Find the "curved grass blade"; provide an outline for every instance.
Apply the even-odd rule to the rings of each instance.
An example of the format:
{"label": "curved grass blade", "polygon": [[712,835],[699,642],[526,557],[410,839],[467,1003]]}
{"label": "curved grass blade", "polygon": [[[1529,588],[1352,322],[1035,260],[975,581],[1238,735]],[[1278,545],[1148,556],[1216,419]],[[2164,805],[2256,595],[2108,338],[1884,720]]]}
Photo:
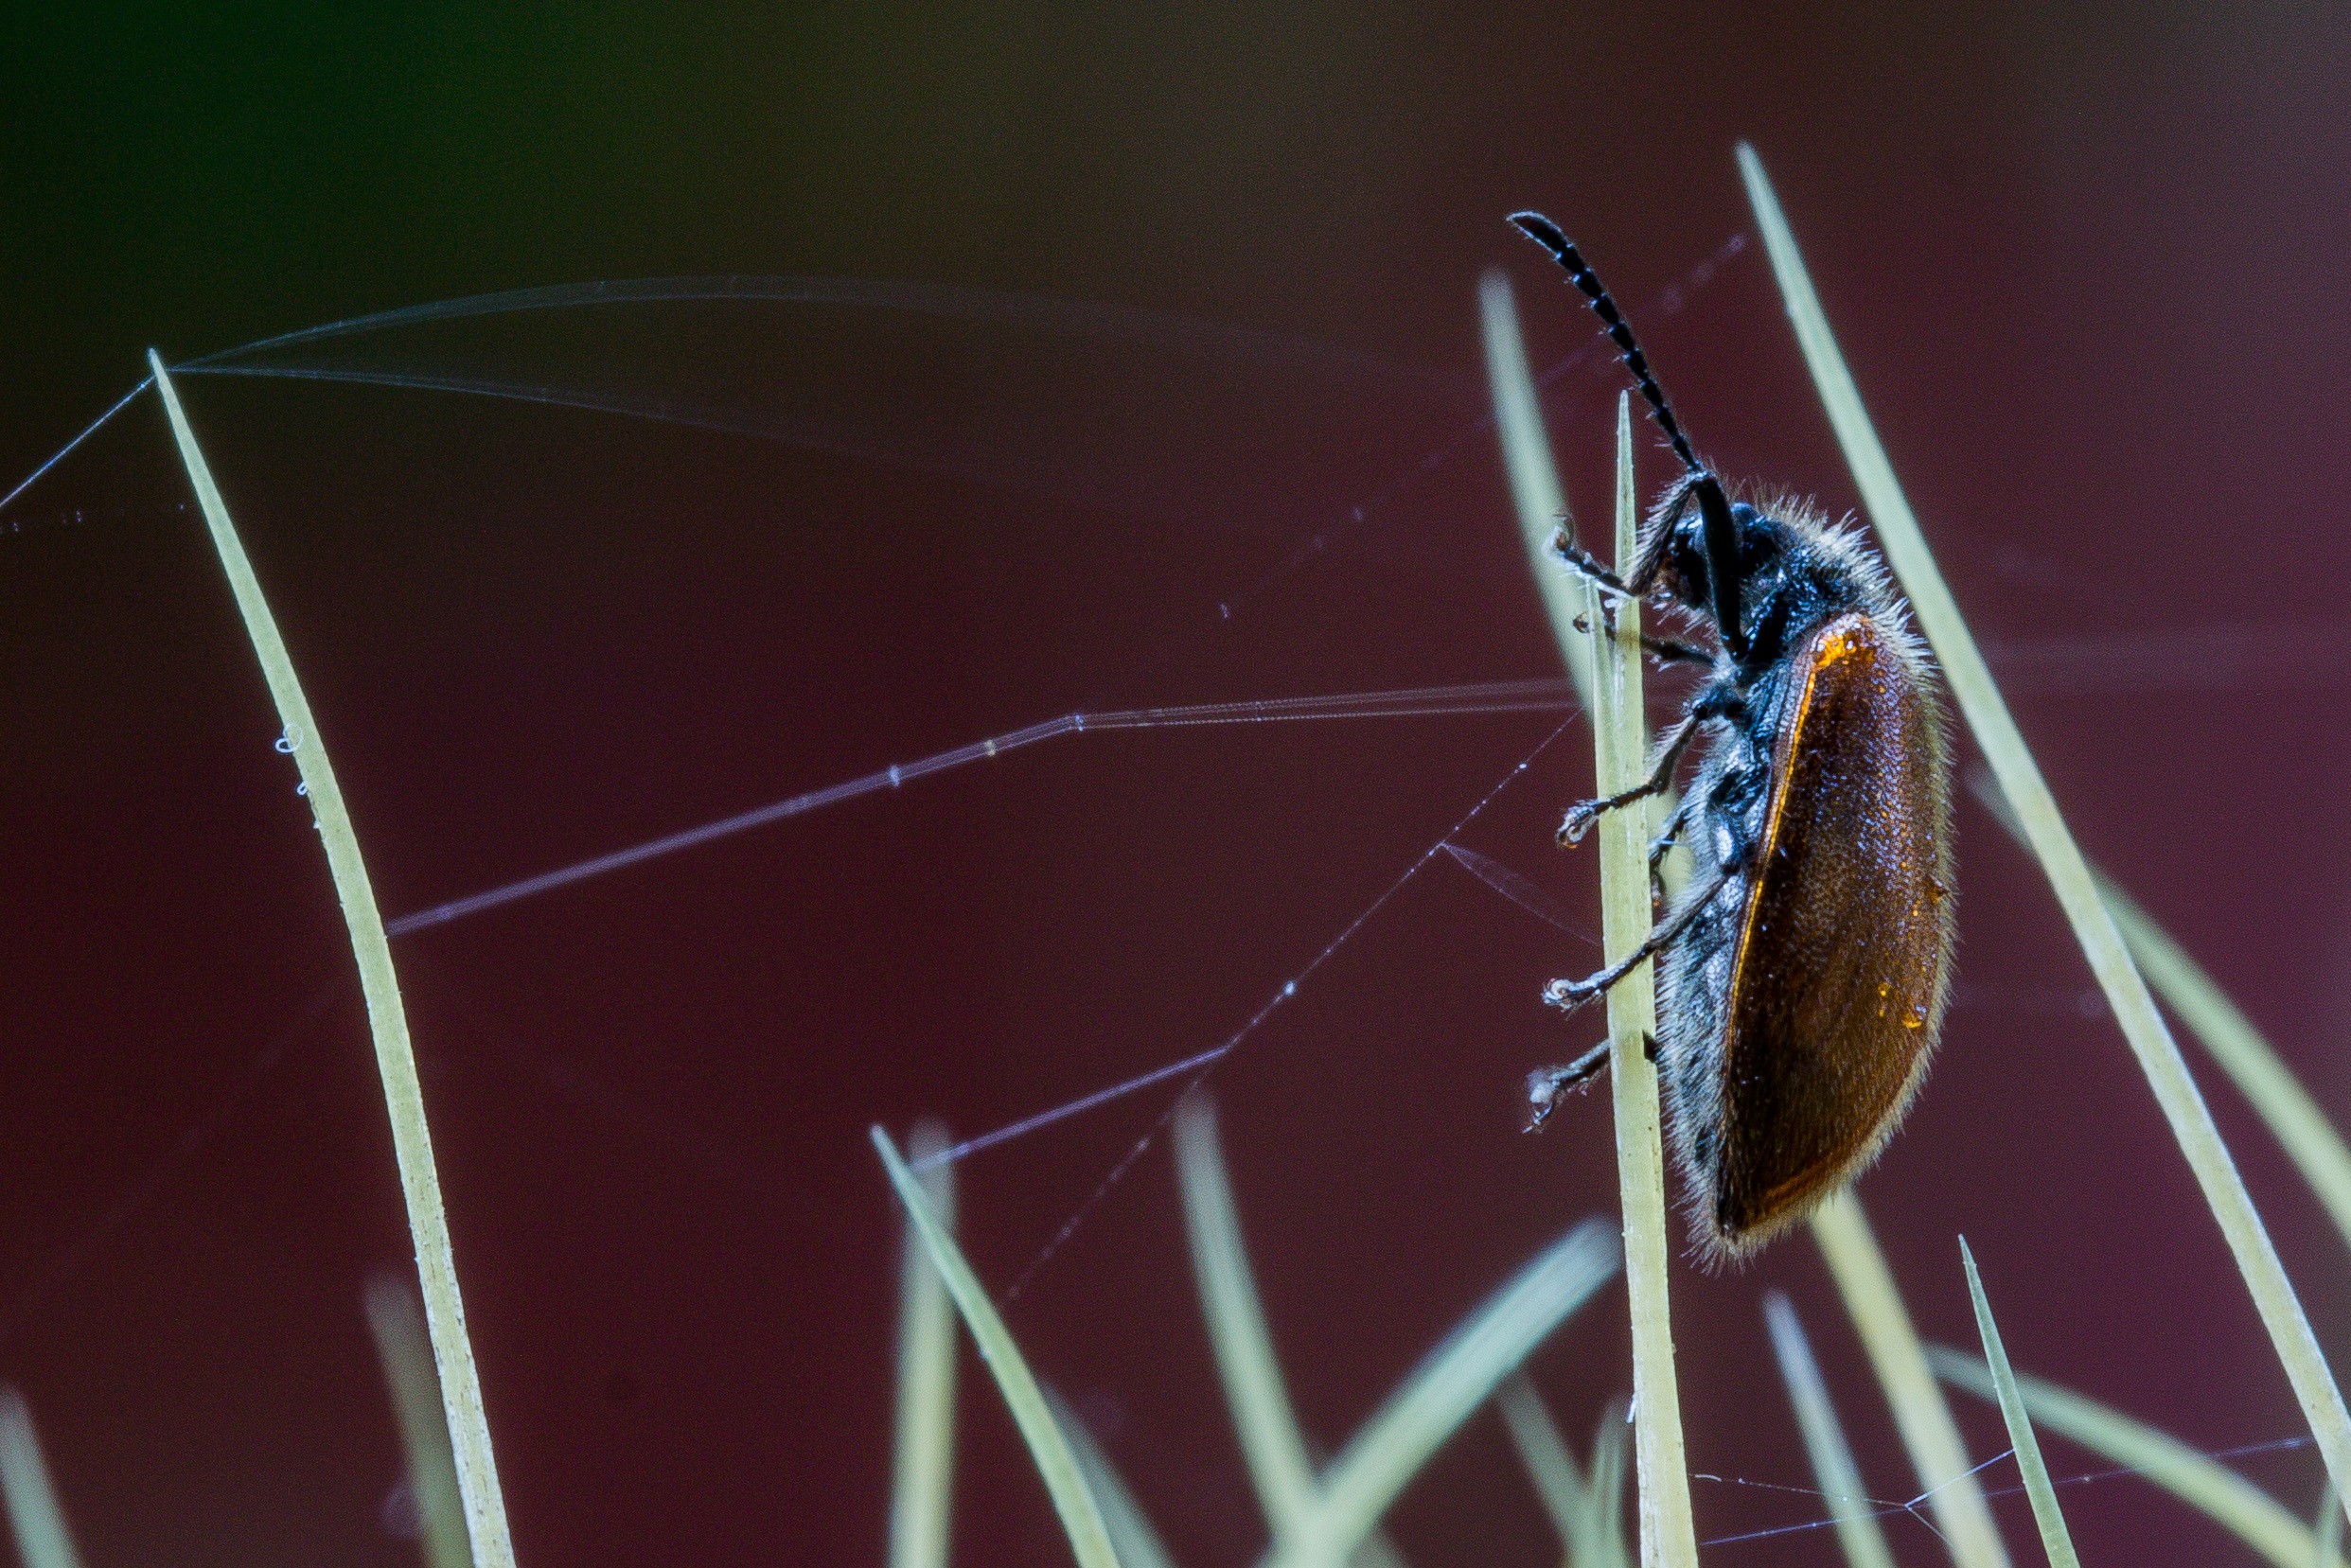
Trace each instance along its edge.
{"label": "curved grass blade", "polygon": [[[2174,1437],[2091,1398],[2027,1374],[2017,1373],[2014,1380],[2025,1409],[2039,1428],[2058,1435],[2159,1487],[2225,1527],[2277,1568],[2344,1568],[2339,1558],[2320,1558],[2318,1534],[2253,1482]],[[1925,1351],[1937,1376],[1988,1401],[1997,1401],[1999,1390],[1984,1361],[1949,1347],[1932,1346]]]}
{"label": "curved grass blade", "polygon": [[386,1274],[369,1281],[363,1302],[400,1430],[407,1465],[407,1480],[415,1504],[422,1551],[428,1568],[471,1568],[463,1503],[426,1322],[412,1288],[404,1277]]}
{"label": "curved grass blade", "polygon": [[1740,166],[1797,338],[1887,557],[1947,678],[1955,700],[2024,827],[2233,1254],[2338,1489],[2351,1483],[2351,1416],[2257,1211],[2203,1101],[1972,638],[1897,482],[1823,314],[1788,224],[1753,148],[1739,148]]}
{"label": "curved grass blade", "polygon": [[281,740],[297,763],[350,934],[382,1082],[467,1522],[470,1555],[477,1568],[513,1568],[513,1554],[477,1370],[469,1344],[445,1212],[409,1034],[383,925],[339,784],[281,636],[162,361],[150,348],[150,365],[188,474],[284,726]]}
{"label": "curved grass blade", "polygon": [[[956,1348],[952,1310],[945,1281],[910,1222],[902,1253],[899,1341],[889,1559],[891,1568],[946,1568],[950,1527],[955,1429]],[[909,1144],[928,1204],[942,1228],[951,1233],[955,1223],[953,1165],[934,1159],[950,1145],[944,1127],[927,1120],[912,1131]]]}
{"label": "curved grass blade", "polygon": [[1283,1568],[1307,1568],[1343,1561],[1361,1546],[1396,1496],[1433,1454],[1526,1357],[1617,1270],[1620,1253],[1613,1226],[1598,1217],[1584,1222],[1535,1258],[1447,1337],[1398,1388],[1331,1463],[1294,1543],[1268,1555],[1268,1562]]}
{"label": "curved grass blade", "polygon": [[[2090,869],[2100,895],[2147,980],[2244,1095],[2315,1192],[2348,1246],[2351,1242],[2351,1149],[2294,1074],[2251,1021],[2204,969],[2120,887],[2094,866]],[[1981,802],[2021,844],[2024,831],[1991,781],[1979,775],[1969,782]]]}
{"label": "curved grass blade", "polygon": [[1172,1558],[1122,1479],[1084,1423],[1053,1389],[1046,1387],[1046,1399],[1102,1511],[1110,1538],[1124,1568],[1175,1568]]}
{"label": "curved grass blade", "polygon": [[981,1358],[995,1378],[1045,1483],[1081,1568],[1121,1568],[1100,1506],[1025,1360],[955,1243],[931,1210],[920,1182],[909,1169],[884,1128],[874,1126],[869,1134],[899,1197],[974,1338]]}
{"label": "curved grass blade", "polygon": [[1985,1356],[2050,1568],[2079,1568],[2079,1564],[2028,1414],[2005,1351],[1971,1251],[1962,1237],[1960,1242],[1963,1263]]}
{"label": "curved grass blade", "polygon": [[1247,1469],[1278,1552],[1294,1539],[1311,1513],[1317,1487],[1310,1454],[1291,1404],[1241,1237],[1236,1210],[1218,1144],[1213,1106],[1204,1096],[1194,1094],[1181,1103],[1175,1125],[1175,1150],[1195,1277],[1218,1370]]}
{"label": "curved grass blade", "polygon": [[1845,1557],[1852,1568],[1894,1568],[1894,1560],[1795,1311],[1784,1293],[1769,1292],[1763,1301],[1767,1325],[1776,1353],[1821,1491],[1827,1501]]}
{"label": "curved grass blade", "polygon": [[1936,1384],[1898,1288],[1856,1197],[1848,1189],[1821,1206],[1812,1218],[1811,1226],[1889,1403],[1925,1500],[1957,1568],[2008,1568],[2009,1560],[1954,1419]]}
{"label": "curved grass blade", "polygon": [[0,1388],[0,1489],[24,1568],[80,1568],[80,1560],[65,1521],[27,1404],[15,1388]]}

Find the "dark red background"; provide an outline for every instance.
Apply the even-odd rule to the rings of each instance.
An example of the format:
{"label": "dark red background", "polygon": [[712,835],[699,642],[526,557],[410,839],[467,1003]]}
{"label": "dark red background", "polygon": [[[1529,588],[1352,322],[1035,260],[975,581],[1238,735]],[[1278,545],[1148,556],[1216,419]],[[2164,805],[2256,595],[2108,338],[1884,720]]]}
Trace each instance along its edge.
{"label": "dark red background", "polygon": [[[2345,1097],[2340,761],[2346,233],[2342,11],[1827,11],[1298,9],[987,9],[755,10],[726,18],[398,8],[206,23],[76,8],[8,24],[0,480],[25,473],[137,379],[148,344],[181,358],[338,317],[497,288],[664,273],[823,273],[1110,302],[1336,346],[1217,353],[1171,329],[1100,341],[941,312],[640,306],[372,341],[379,367],[504,375],[847,432],[831,449],[446,394],[189,378],[183,389],[310,688],[392,915],[1076,708],[1269,697],[1556,673],[1481,413],[1475,279],[1507,266],[1546,363],[1589,327],[1501,215],[1539,203],[1582,239],[1636,317],[1687,419],[1722,467],[1854,500],[1755,248],[1670,311],[1657,299],[1748,223],[1729,150],[1746,136],[1767,158],[1896,465],[2079,835],[2238,995],[2330,1107]],[[400,942],[398,947],[521,1561],[874,1562],[883,1533],[897,1222],[863,1130],[932,1113],[975,1133],[1222,1041],[1557,722],[1526,714],[1071,737]],[[27,1389],[90,1563],[411,1561],[382,1518],[400,1464],[359,1293],[409,1250],[347,947],[271,708],[150,398],[1,514],[0,1375]],[[1453,1319],[1613,1189],[1601,1101],[1518,1136],[1521,1074],[1587,1042],[1536,1005],[1541,982],[1593,959],[1441,861],[1392,900],[1215,1078],[1242,1207],[1305,1424],[1335,1448]],[[1962,812],[1964,995],[1928,1094],[1863,1192],[1926,1333],[1969,1337],[1954,1234],[1974,1244],[2018,1361],[2217,1449],[2296,1435],[2300,1418],[2227,1256],[2037,872],[1971,804]],[[1075,1397],[1186,1563],[1246,1561],[1263,1541],[1198,1327],[1164,1148],[1152,1151],[1034,1276],[1008,1315],[1043,1373]],[[1799,1238],[1736,1276],[1676,1275],[1684,1409],[1696,1470],[1808,1485],[1758,1310],[1766,1287],[1795,1295],[1879,1493],[1916,1489],[1815,1255]],[[969,1248],[999,1289],[1020,1275],[1167,1103],[1155,1090],[963,1166]],[[1479,1417],[1405,1498],[1391,1523],[1413,1563],[1551,1562],[1557,1549],[1492,1417]],[[1050,1562],[1067,1549],[993,1391],[968,1362],[957,1560]],[[2325,1344],[2351,1330],[2342,1246],[2240,1101],[2195,1059]],[[1592,863],[1547,848],[1559,807],[1590,782],[1579,723],[1463,838],[1589,911]],[[2086,1559],[2203,1563],[2238,1549],[2140,1483],[2110,1480],[2067,1494]],[[1537,1358],[1538,1382],[1579,1433],[1628,1379],[1616,1290]],[[1572,371],[1548,406],[1580,512],[1604,503],[1613,381]],[[1700,1480],[1702,1540],[1814,1518],[1806,1498]],[[1823,1561],[1825,1535],[1715,1547],[1722,1564]],[[2256,1464],[2298,1510],[2320,1484],[2307,1452]],[[1996,1420],[1959,1401],[1977,1453],[2004,1447]],[[1897,1519],[1905,1562],[1939,1548]]]}

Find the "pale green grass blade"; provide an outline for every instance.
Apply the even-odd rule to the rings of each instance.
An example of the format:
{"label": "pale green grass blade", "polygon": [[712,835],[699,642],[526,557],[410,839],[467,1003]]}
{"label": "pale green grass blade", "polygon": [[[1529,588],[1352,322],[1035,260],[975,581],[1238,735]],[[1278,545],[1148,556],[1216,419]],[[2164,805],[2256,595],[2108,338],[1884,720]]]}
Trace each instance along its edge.
{"label": "pale green grass blade", "polygon": [[1565,499],[1547,433],[1508,275],[1497,270],[1488,272],[1480,281],[1481,318],[1490,388],[1507,475],[1522,536],[1537,587],[1581,703],[1590,711],[1593,692],[1593,662],[1589,638],[1574,626],[1597,607],[1590,584],[1564,565],[1552,549],[1553,537],[1567,518]]}
{"label": "pale green grass blade", "polygon": [[900,1199],[969,1329],[984,1364],[989,1367],[1039,1471],[1082,1568],[1120,1568],[1101,1507],[1024,1358],[954,1242],[932,1212],[923,1189],[884,1129],[875,1126],[869,1133]]}
{"label": "pale green grass blade", "polygon": [[[1644,1045],[1656,1032],[1653,964],[1644,961],[1607,993],[1611,1081],[1633,1342],[1637,1503],[1642,1560],[1655,1568],[1695,1568],[1696,1550],[1680,1415],[1668,1282],[1670,1262],[1657,1077]],[[1595,669],[1594,721],[1598,794],[1609,796],[1637,784],[1648,771],[1648,743],[1643,700],[1639,605],[1626,600],[1617,605],[1613,638],[1597,613],[1589,620]],[[1605,962],[1617,963],[1647,939],[1653,926],[1645,815],[1619,810],[1602,815],[1599,830]],[[1629,562],[1636,552],[1638,519],[1629,401],[1620,396],[1617,413],[1616,556]]]}
{"label": "pale green grass blade", "polygon": [[1175,1148],[1195,1278],[1218,1369],[1250,1477],[1277,1548],[1297,1534],[1310,1512],[1317,1488],[1310,1453],[1291,1405],[1241,1237],[1237,1213],[1218,1143],[1213,1107],[1204,1096],[1193,1095],[1181,1103],[1176,1122]]}
{"label": "pale green grass blade", "polygon": [[1848,1189],[1825,1202],[1811,1219],[1812,1231],[1890,1406],[1929,1508],[1957,1568],[2008,1568],[2009,1561],[1953,1415],[1934,1378],[1900,1295],[1856,1196]]}
{"label": "pale green grass blade", "polygon": [[1596,1218],[1582,1224],[1532,1260],[1460,1325],[1416,1368],[1332,1462],[1298,1534],[1266,1559],[1284,1568],[1309,1568],[1344,1561],[1360,1548],[1393,1500],[1434,1453],[1527,1356],[1616,1272],[1620,1253],[1612,1226]]}
{"label": "pale green grass blade", "polygon": [[1786,220],[1754,150],[1741,145],[1738,158],[1796,335],[1884,551],[1965,717],[2044,870],[2228,1244],[2339,1490],[2351,1481],[2351,1417],[2256,1209],[2201,1097],[1948,589],[1897,481],[1830,330]]}
{"label": "pale green grass blade", "polygon": [[1568,1554],[1569,1562],[1582,1568],[1582,1543],[1589,1532],[1595,1508],[1584,1479],[1548,1411],[1531,1383],[1522,1372],[1504,1380],[1494,1401],[1520,1458]]}
{"label": "pale green grass blade", "polygon": [[1623,1500],[1632,1424],[1627,1405],[1621,1399],[1611,1401],[1602,1412],[1595,1436],[1588,1489],[1599,1505],[1594,1532],[1594,1568],[1628,1568],[1631,1557],[1624,1535]]}
{"label": "pale green grass blade", "polygon": [[2330,1477],[2324,1487],[2314,1534],[2314,1568],[2330,1568],[2339,1559],[2345,1515]]}
{"label": "pale green grass blade", "polygon": [[1846,1558],[1851,1568],[1894,1568],[1894,1560],[1799,1320],[1787,1295],[1775,1290],[1764,1300],[1765,1316],[1777,1361],[1798,1419],[1799,1428]]}
{"label": "pale green grass blade", "polygon": [[282,739],[298,766],[347,925],[364,996],[388,1112],[466,1515],[471,1559],[482,1568],[512,1568],[513,1555],[478,1376],[469,1343],[444,1207],[405,1016],[382,922],[339,784],[286,647],[160,356],[150,350],[150,363],[188,475],[281,718]]}
{"label": "pale green grass blade", "polygon": [[2009,1364],[1973,1257],[1963,1236],[1960,1241],[1965,1274],[1988,1365],[2050,1568],[2079,1568],[2079,1563],[2028,1414]]}
{"label": "pale green grass blade", "polygon": [[0,1487],[24,1568],[80,1568],[79,1556],[66,1524],[26,1402],[14,1388],[0,1388]]}
{"label": "pale green grass blade", "polygon": [[364,1306],[401,1434],[409,1486],[416,1507],[422,1553],[428,1568],[471,1568],[464,1508],[426,1322],[411,1283],[404,1277],[385,1275],[371,1280],[364,1293]]}
{"label": "pale green grass blade", "polygon": [[[953,1312],[945,1281],[910,1220],[902,1251],[898,1366],[889,1548],[891,1568],[946,1568],[950,1527],[955,1429],[956,1349]],[[955,1224],[953,1165],[926,1163],[949,1147],[946,1130],[933,1121],[914,1128],[909,1141],[928,1205],[941,1227],[951,1233]]]}
{"label": "pale green grass blade", "polygon": [[1621,1506],[1625,1423],[1621,1405],[1612,1405],[1604,1416],[1595,1447],[1592,1474],[1587,1478],[1579,1469],[1548,1410],[1528,1378],[1521,1372],[1503,1382],[1495,1401],[1514,1446],[1562,1541],[1567,1568],[1620,1568],[1623,1559]]}
{"label": "pale green grass blade", "polygon": [[1172,1557],[1121,1476],[1086,1426],[1054,1390],[1045,1389],[1047,1399],[1091,1491],[1100,1506],[1112,1543],[1124,1568],[1175,1568]]}
{"label": "pale green grass blade", "polygon": [[[2092,867],[2096,887],[2139,967],[2155,991],[2237,1086],[2321,1200],[2347,1245],[2351,1245],[2351,1149],[2289,1068],[2244,1013],[2201,967],[2117,883]],[[1992,781],[1979,777],[1971,781],[1980,800],[2020,842],[2025,841],[2022,826]]]}
{"label": "pale green grass blade", "polygon": [[[2343,1568],[2339,1559],[2320,1557],[2317,1533],[2251,1481],[2166,1434],[2079,1393],[2021,1372],[2014,1377],[2026,1411],[2040,1429],[2054,1433],[2163,1489],[2217,1522],[2278,1568],[2307,1568],[2315,1562]],[[1927,1350],[1936,1375],[1988,1401],[1997,1401],[1998,1391],[1990,1371],[1980,1358],[1937,1345]]]}

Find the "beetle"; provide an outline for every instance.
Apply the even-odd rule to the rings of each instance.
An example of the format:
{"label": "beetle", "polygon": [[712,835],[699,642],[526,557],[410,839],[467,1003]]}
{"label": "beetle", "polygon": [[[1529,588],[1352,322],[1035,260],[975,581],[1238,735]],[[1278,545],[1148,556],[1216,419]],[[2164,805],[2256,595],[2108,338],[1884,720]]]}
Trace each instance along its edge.
{"label": "beetle", "polygon": [[[1553,255],[1598,316],[1685,472],[1653,508],[1630,570],[1620,575],[1583,552],[1564,522],[1554,547],[1612,605],[1647,598],[1712,632],[1713,648],[1645,637],[1653,658],[1707,666],[1641,784],[1571,808],[1559,836],[1575,842],[1601,815],[1670,790],[1684,752],[1702,743],[1690,788],[1649,850],[1653,887],[1667,849],[1681,842],[1698,865],[1688,890],[1634,952],[1584,979],[1552,981],[1545,999],[1568,1010],[1602,995],[1644,960],[1658,959],[1658,1035],[1648,1044],[1659,1076],[1697,1252],[1710,1263],[1744,1258],[1863,1172],[1890,1138],[1918,1089],[1943,1026],[1955,929],[1947,723],[1936,672],[1883,565],[1849,523],[1833,526],[1814,505],[1777,495],[1737,500],[1694,452],[1629,326],[1573,242],[1539,213],[1517,213],[1511,221]],[[1573,1063],[1531,1075],[1532,1126],[1608,1061],[1606,1044]]]}

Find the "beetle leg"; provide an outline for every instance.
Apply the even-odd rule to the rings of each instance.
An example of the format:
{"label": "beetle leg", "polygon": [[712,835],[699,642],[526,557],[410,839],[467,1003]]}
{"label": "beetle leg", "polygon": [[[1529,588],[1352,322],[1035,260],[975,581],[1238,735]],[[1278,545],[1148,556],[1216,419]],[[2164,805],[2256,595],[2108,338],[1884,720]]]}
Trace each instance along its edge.
{"label": "beetle leg", "polygon": [[1741,868],[1735,861],[1721,867],[1705,890],[1655,928],[1644,942],[1623,959],[1582,980],[1555,979],[1546,988],[1545,1000],[1566,1011],[1605,993],[1635,968],[1678,938],[1710,901],[1725,887]]}
{"label": "beetle leg", "polygon": [[1679,640],[1655,637],[1644,634],[1641,639],[1644,649],[1661,664],[1685,663],[1713,663],[1713,656],[1700,646]]}
{"label": "beetle leg", "polygon": [[1567,565],[1605,592],[1620,597],[1635,598],[1639,596],[1611,569],[1591,555],[1576,542],[1568,525],[1564,521],[1553,537],[1552,549]]}
{"label": "beetle leg", "polygon": [[1608,1064],[1611,1048],[1609,1042],[1602,1042],[1569,1064],[1533,1070],[1528,1079],[1528,1094],[1531,1109],[1525,1132],[1539,1131],[1557,1107],[1559,1098],[1568,1090],[1585,1085]]}
{"label": "beetle leg", "polygon": [[1699,725],[1706,718],[1716,716],[1702,704],[1694,704],[1662,744],[1650,777],[1641,784],[1613,796],[1580,802],[1569,811],[1557,836],[1561,845],[1564,848],[1580,840],[1603,812],[1625,806],[1669,788],[1680,757],[1695,735]]}
{"label": "beetle leg", "polygon": [[1679,839],[1695,806],[1696,797],[1685,797],[1671,814],[1658,835],[1648,846],[1648,866],[1653,898],[1660,900],[1665,896],[1661,870],[1664,859]]}

